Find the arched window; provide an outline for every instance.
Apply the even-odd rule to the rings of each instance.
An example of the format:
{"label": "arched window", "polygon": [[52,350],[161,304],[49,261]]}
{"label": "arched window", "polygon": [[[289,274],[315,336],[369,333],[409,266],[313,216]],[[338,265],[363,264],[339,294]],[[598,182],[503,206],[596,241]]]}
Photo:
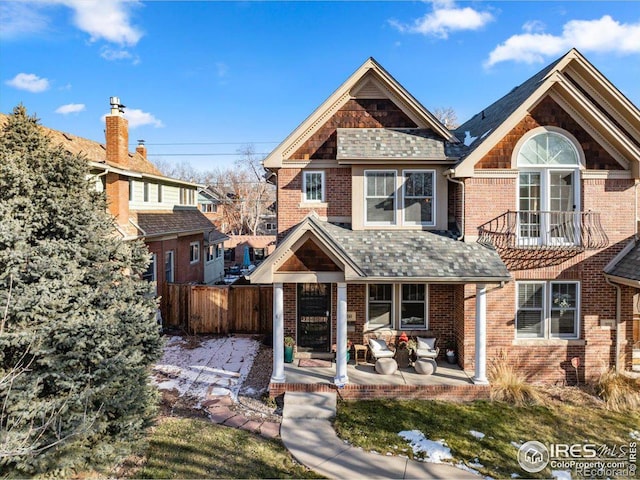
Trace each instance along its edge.
{"label": "arched window", "polygon": [[519,150],[517,160],[518,166],[543,166],[547,167],[562,166],[579,166],[579,160],[578,153],[573,143],[563,135],[555,132],[545,132],[530,137]]}
{"label": "arched window", "polygon": [[578,241],[579,229],[575,228],[580,208],[580,190],[579,179],[580,155],[574,142],[566,136],[558,132],[541,129],[541,133],[536,133],[525,139],[516,152],[519,172],[518,200],[520,245],[541,245],[574,244]]}

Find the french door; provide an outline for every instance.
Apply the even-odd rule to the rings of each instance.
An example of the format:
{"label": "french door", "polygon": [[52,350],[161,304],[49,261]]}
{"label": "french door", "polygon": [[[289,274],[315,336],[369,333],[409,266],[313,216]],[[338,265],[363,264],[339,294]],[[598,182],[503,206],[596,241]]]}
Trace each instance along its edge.
{"label": "french door", "polygon": [[530,246],[545,245],[549,246],[570,245],[579,243],[580,224],[579,211],[579,189],[577,185],[577,178],[578,170],[541,169],[536,171],[521,171],[519,175],[518,242],[519,246]]}

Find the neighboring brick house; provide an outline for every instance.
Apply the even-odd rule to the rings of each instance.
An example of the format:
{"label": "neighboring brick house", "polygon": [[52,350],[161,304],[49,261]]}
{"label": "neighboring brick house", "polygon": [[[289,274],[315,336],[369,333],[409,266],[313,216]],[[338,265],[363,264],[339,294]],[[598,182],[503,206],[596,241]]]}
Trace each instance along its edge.
{"label": "neighboring brick house", "polygon": [[42,127],[54,144],[61,144],[69,153],[86,155],[97,190],[106,192],[109,212],[114,216],[116,228],[125,240],[143,239],[152,255],[152,261],[144,277],[157,283],[157,295],[162,295],[164,285],[171,282],[180,283],[200,283],[220,281],[224,277],[223,254],[223,242],[227,237],[216,230],[214,226],[196,207],[197,184],[164,176],[146,157],[146,147],[140,143],[133,154],[128,151],[128,122],[122,114],[122,109],[117,98],[112,97],[111,113],[106,116],[105,145],[100,143],[63,132]]}
{"label": "neighboring brick house", "polygon": [[631,368],[634,306],[640,289],[637,231],[640,148],[640,112],[576,50],[572,50],[453,131],[448,130],[372,58],[368,60],[264,160],[277,186],[278,247],[251,275],[250,282],[274,284],[274,355],[273,384],[286,382],[282,357],[283,335],[295,337],[298,351],[327,351],[337,343],[336,384],[347,383],[345,339],[363,344],[370,335],[393,339],[400,333],[436,337],[441,347],[454,346],[459,363],[480,384],[487,383],[487,363],[502,354],[533,382],[576,382],[572,359],[578,357],[580,380],[591,379],[609,367]]}
{"label": "neighboring brick house", "polygon": [[225,242],[225,269],[234,265],[243,266],[245,249],[248,249],[249,256],[249,260],[252,264],[257,265],[263,261],[274,251],[276,244],[276,235],[229,235],[229,240]]}

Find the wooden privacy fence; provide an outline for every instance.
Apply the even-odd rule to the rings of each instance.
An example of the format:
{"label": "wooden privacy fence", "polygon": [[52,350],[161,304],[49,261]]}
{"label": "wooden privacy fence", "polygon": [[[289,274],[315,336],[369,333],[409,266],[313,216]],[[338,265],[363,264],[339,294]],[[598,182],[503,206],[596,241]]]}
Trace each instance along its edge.
{"label": "wooden privacy fence", "polygon": [[244,333],[263,334],[272,332],[272,305],[273,291],[272,286],[215,286],[167,284],[162,295],[161,305],[164,327],[181,327],[192,333],[220,334],[235,333]]}

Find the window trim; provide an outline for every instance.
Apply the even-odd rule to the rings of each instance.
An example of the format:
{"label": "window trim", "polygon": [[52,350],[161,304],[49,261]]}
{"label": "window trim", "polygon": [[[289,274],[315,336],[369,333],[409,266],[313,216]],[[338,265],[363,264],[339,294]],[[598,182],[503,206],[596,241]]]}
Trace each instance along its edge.
{"label": "window trim", "polygon": [[[399,286],[399,295],[400,307],[398,313],[398,329],[403,330],[429,330],[429,283],[401,283]],[[402,321],[402,307],[404,303],[411,303],[413,304],[424,303],[424,326],[403,326]],[[424,287],[424,294],[425,296],[423,301],[405,301],[403,298],[403,288],[408,285],[420,285]]]}
{"label": "window trim", "polygon": [[[515,340],[520,341],[545,342],[551,341],[560,341],[579,340],[581,333],[581,282],[578,280],[528,280],[516,281],[515,296],[515,312],[514,335]],[[543,286],[543,312],[542,319],[543,323],[542,328],[543,333],[541,337],[518,336],[518,327],[517,316],[520,309],[518,300],[519,294],[519,288],[521,284],[539,284]],[[555,335],[551,334],[552,288],[553,284],[572,284],[576,285],[576,297],[574,327],[575,325],[575,335]]]}
{"label": "window trim", "polygon": [[[150,254],[151,257],[151,261],[148,268],[150,267],[153,267],[151,271],[151,280],[147,281],[153,282],[157,282],[157,254],[152,252]],[[145,276],[146,275],[148,270],[147,268],[147,271],[143,272],[142,276],[143,280]]]}
{"label": "window trim", "polygon": [[[437,199],[436,190],[436,170],[432,169],[402,169],[402,190],[401,188],[402,195],[402,225],[411,226],[427,226],[432,227],[436,225],[436,197]],[[430,222],[421,222],[419,223],[406,220],[406,207],[405,202],[406,198],[430,198],[428,197],[417,197],[415,196],[407,197],[406,192],[406,173],[431,173],[432,183],[431,208],[432,212],[431,211],[432,221]]]}
{"label": "window trim", "polygon": [[[398,174],[398,170],[386,169],[368,169],[363,172],[364,183],[363,196],[363,214],[364,226],[398,226],[398,187],[397,183]],[[367,202],[368,198],[384,198],[382,197],[369,197],[367,193],[368,192],[367,175],[371,173],[393,173],[394,181],[393,212],[393,221],[389,222],[369,221],[367,215]]]}
{"label": "window trim", "polygon": [[158,203],[162,203],[163,201],[163,188],[162,190],[163,185],[159,183],[157,185],[157,201]]}
{"label": "window trim", "polygon": [[[191,265],[196,264],[200,262],[200,243],[201,242],[198,241],[194,242],[190,242],[189,255],[190,259],[190,263]],[[193,249],[194,246],[197,247],[195,251],[198,255],[193,255],[194,250]]]}
{"label": "window trim", "polygon": [[150,190],[150,186],[149,182],[145,181],[144,183],[143,181],[143,202],[149,202],[149,201],[150,195],[149,197]]}
{"label": "window trim", "polygon": [[[396,302],[396,291],[395,284],[373,283],[369,284],[366,284],[366,318],[365,331],[369,330],[373,330],[389,328],[393,328],[395,318]],[[370,321],[370,289],[371,285],[390,285],[391,289],[391,298],[390,323],[386,324],[372,324]],[[374,303],[382,303],[386,304],[389,301],[374,301]]]}
{"label": "window trim", "polygon": [[216,260],[216,245],[214,244],[207,244],[205,250],[205,263],[208,264]]}
{"label": "window trim", "polygon": [[[167,250],[169,251],[165,251],[165,261],[164,265],[165,279],[165,283],[174,283],[175,279],[175,273],[174,250]],[[170,256],[171,274],[171,279],[167,278],[167,256]]]}
{"label": "window trim", "polygon": [[[325,193],[326,189],[325,176],[325,170],[303,170],[302,193],[303,199],[303,203],[321,203],[325,202],[326,195]],[[321,190],[321,199],[311,199],[307,198],[307,176],[312,174],[320,174],[321,178],[320,188]]]}

